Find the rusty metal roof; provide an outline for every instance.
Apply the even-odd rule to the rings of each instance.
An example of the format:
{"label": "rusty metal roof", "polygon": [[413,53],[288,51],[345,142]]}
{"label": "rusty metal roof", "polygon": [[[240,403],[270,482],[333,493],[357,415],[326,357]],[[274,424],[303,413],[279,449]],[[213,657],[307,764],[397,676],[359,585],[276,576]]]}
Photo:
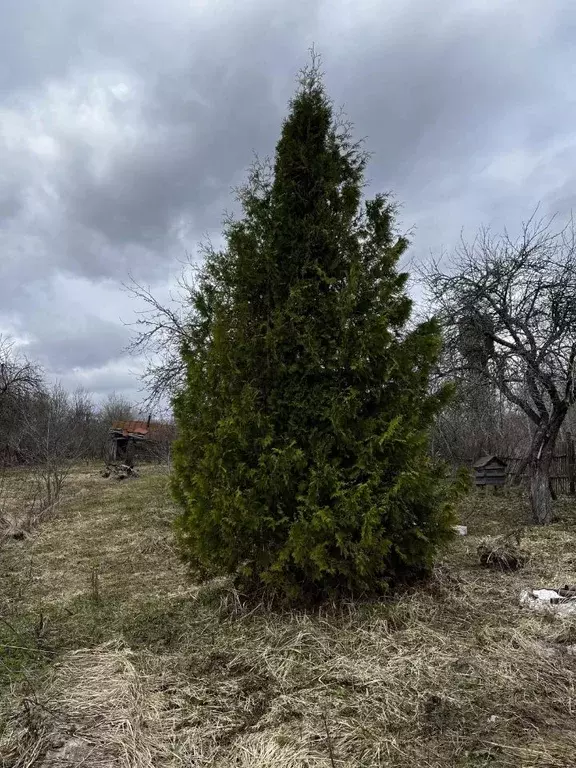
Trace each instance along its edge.
{"label": "rusty metal roof", "polygon": [[111,431],[116,432],[121,432],[124,437],[137,436],[146,439],[154,440],[173,439],[175,432],[174,424],[164,424],[152,422],[149,424],[145,421],[130,420],[132,421],[114,421],[111,426]]}
{"label": "rusty metal roof", "polygon": [[115,431],[121,431],[127,436],[130,434],[138,434],[143,436],[148,435],[149,429],[147,422],[143,421],[136,421],[113,421],[111,428]]}

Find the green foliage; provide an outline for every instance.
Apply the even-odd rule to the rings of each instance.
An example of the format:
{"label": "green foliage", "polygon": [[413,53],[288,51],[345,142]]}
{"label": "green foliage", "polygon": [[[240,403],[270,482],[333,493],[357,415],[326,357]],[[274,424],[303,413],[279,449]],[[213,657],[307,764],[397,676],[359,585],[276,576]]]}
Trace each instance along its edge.
{"label": "green foliage", "polygon": [[452,482],[455,498],[463,497],[470,493],[474,488],[474,481],[472,472],[468,466],[460,466],[456,472]]}
{"label": "green foliage", "polygon": [[238,191],[244,217],[226,221],[226,250],[208,250],[195,290],[188,342],[182,351],[187,367],[187,384],[174,402],[180,437],[175,452],[173,490],[183,510],[177,525],[182,555],[199,575],[237,574],[244,583],[267,585],[291,595],[340,589],[376,591],[429,570],[438,545],[450,537],[452,490],[441,468],[433,465],[427,454],[428,428],[449,394],[446,390],[430,393],[429,376],[440,350],[440,330],[434,319],[409,328],[412,304],[404,289],[409,276],[396,268],[409,243],[395,232],[395,206],[387,195],[361,202],[366,155],[351,140],[349,125],[336,120],[315,61],[303,74],[279,140],[273,168],[256,162],[245,187]]}

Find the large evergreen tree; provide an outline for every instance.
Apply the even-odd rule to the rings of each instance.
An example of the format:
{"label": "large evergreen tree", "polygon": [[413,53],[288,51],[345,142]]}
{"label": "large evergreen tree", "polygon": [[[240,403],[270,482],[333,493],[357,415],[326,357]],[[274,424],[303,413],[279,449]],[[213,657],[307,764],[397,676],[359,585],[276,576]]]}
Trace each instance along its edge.
{"label": "large evergreen tree", "polygon": [[208,249],[196,288],[188,342],[183,352],[187,367],[186,385],[174,403],[180,436],[175,453],[174,492],[183,510],[178,522],[179,543],[184,557],[201,576],[233,572],[248,582],[268,585],[291,594],[340,588],[371,591],[385,589],[390,583],[428,570],[438,545],[451,535],[450,493],[442,473],[427,457],[428,430],[447,393],[430,394],[429,375],[440,350],[440,332],[434,320],[409,329],[412,304],[405,292],[407,275],[396,270],[408,241],[394,232],[395,207],[387,195],[361,202],[366,155],[351,140],[349,126],[336,120],[315,60],[302,74],[278,143],[273,168],[256,163],[239,195],[244,216],[226,222],[224,251]]}

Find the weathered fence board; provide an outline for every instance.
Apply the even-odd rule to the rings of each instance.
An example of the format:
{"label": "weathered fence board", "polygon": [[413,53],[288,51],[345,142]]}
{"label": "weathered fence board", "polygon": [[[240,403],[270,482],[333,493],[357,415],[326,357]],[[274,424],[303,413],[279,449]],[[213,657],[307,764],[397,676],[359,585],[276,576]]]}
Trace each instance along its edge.
{"label": "weathered fence board", "polygon": [[[574,440],[566,443],[558,444],[556,453],[553,458],[550,475],[550,478],[553,491],[558,495],[574,494],[576,490],[575,485],[576,478],[575,451]],[[511,457],[502,457],[507,462],[506,473],[510,477],[517,475],[518,469],[522,462],[524,457],[520,456],[515,456]],[[524,483],[527,483],[528,473],[526,468],[521,474],[521,478]]]}

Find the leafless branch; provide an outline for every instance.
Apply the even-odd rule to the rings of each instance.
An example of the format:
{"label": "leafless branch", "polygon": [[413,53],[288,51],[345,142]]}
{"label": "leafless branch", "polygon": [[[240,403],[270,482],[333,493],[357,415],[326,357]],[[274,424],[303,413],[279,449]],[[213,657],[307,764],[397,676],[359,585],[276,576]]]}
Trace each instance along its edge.
{"label": "leafless branch", "polygon": [[470,370],[474,370],[475,380],[502,393],[510,405],[522,411],[532,423],[532,475],[544,478],[556,438],[570,407],[575,403],[576,327],[576,233],[572,219],[564,227],[557,227],[554,219],[537,219],[537,210],[522,227],[519,237],[513,239],[508,232],[495,237],[488,229],[482,229],[470,244],[463,239],[446,270],[436,261],[422,271],[422,278],[432,304],[445,328],[444,373],[452,378],[459,367],[461,380],[470,380]]}

